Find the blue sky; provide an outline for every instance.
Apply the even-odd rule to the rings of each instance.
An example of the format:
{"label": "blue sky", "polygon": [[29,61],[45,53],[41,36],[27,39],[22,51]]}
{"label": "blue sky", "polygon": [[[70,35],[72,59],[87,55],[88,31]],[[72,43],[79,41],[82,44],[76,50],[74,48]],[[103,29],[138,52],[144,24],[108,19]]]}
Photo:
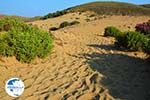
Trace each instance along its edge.
{"label": "blue sky", "polygon": [[[14,15],[25,16],[31,17],[35,16],[39,16],[47,14],[50,12],[54,12],[55,11],[64,9],[70,7],[81,4],[95,1],[113,1],[115,0],[111,0],[1,0],[0,5],[0,14]],[[126,2],[137,4],[143,4],[150,3],[150,0],[131,0],[133,1],[129,0],[116,0],[115,1]]]}

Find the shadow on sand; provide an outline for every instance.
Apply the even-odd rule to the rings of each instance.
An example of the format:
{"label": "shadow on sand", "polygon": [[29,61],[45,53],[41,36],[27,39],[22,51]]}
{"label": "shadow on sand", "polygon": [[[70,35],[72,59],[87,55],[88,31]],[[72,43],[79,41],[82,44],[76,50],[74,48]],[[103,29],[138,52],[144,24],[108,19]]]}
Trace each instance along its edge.
{"label": "shadow on sand", "polygon": [[[148,62],[150,62],[150,61],[145,60],[143,59],[137,58],[122,54],[102,54],[94,53],[92,54],[84,54],[80,55],[83,56],[87,59],[87,63],[90,65],[93,70],[97,70],[97,71],[107,77],[100,82],[100,83],[104,85],[109,91],[112,96],[119,99],[124,100],[149,100],[150,96],[150,66]],[[99,46],[95,45],[95,46],[91,45],[94,47],[98,48],[97,47],[105,49],[116,49],[112,46]]]}
{"label": "shadow on sand", "polygon": [[111,50],[120,51],[124,51],[125,52],[130,50],[126,50],[123,48],[118,47],[113,44],[105,45],[91,44],[87,45],[87,46],[99,49]]}

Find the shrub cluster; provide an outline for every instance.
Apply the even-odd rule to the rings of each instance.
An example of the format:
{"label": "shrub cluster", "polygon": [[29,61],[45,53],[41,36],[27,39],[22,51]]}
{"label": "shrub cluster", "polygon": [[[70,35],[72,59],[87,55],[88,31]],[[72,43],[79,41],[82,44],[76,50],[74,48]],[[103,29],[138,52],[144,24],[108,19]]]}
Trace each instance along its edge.
{"label": "shrub cluster", "polygon": [[97,14],[93,14],[89,15],[89,17],[95,17],[96,15]]}
{"label": "shrub cluster", "polygon": [[52,48],[52,43],[53,41],[51,36],[46,32],[41,31],[41,30],[34,26],[28,25],[15,19],[5,19],[2,21],[0,21],[4,23],[0,23],[0,26],[4,26],[6,23],[3,22],[7,21],[6,22],[8,21],[9,26],[10,24],[9,30],[4,30],[7,31],[3,34],[1,34],[0,41],[0,55],[7,56],[16,56],[17,60],[22,61],[20,62],[25,62],[30,63],[35,57],[39,57],[42,58],[48,55],[50,52]]}
{"label": "shrub cluster", "polygon": [[110,36],[115,37],[116,41],[115,44],[120,47],[122,47],[129,50],[136,51],[143,51],[147,53],[150,53],[150,40],[146,35],[142,34],[141,33],[136,31],[134,32],[135,31],[122,32],[118,29],[112,26],[110,27],[106,27],[105,30],[104,36]]}
{"label": "shrub cluster", "polygon": [[69,22],[65,21],[61,23],[58,28],[56,27],[52,27],[48,30],[51,31],[55,31],[62,28],[69,26],[75,25],[81,23],[79,21],[75,21]]}
{"label": "shrub cluster", "polygon": [[88,18],[86,18],[85,21],[88,22],[91,20]]}
{"label": "shrub cluster", "polygon": [[63,28],[69,26],[75,25],[81,23],[79,21],[75,21],[69,22],[65,21],[61,23],[59,27],[59,28]]}
{"label": "shrub cluster", "polygon": [[69,23],[71,24],[69,25],[75,25],[81,23],[78,21],[73,21]]}
{"label": "shrub cluster", "polygon": [[116,37],[119,33],[120,35],[121,31],[115,27],[111,26],[105,28],[104,36],[109,36]]}
{"label": "shrub cluster", "polygon": [[149,21],[141,24],[137,24],[135,27],[136,31],[143,33],[146,35],[150,35],[150,19]]}
{"label": "shrub cluster", "polygon": [[61,23],[59,27],[59,28],[63,28],[71,25],[70,24],[70,23],[66,21],[65,21]]}
{"label": "shrub cluster", "polygon": [[55,31],[59,29],[60,28],[54,27],[52,27],[48,30],[51,31]]}
{"label": "shrub cluster", "polygon": [[121,34],[116,37],[117,42],[115,43],[118,44],[120,46],[125,47],[127,49],[134,51],[145,51],[146,48],[148,44],[149,39],[144,35],[138,32],[130,31],[129,32],[125,32]]}
{"label": "shrub cluster", "polygon": [[67,10],[63,10],[61,11],[57,11],[53,13],[50,13],[44,16],[42,19],[45,19],[57,17],[61,16],[67,13]]}

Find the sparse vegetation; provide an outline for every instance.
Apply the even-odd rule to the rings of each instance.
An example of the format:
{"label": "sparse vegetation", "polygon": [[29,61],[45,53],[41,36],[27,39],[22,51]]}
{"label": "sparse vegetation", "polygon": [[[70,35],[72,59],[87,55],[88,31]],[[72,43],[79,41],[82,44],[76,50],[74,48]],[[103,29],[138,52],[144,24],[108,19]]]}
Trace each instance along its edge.
{"label": "sparse vegetation", "polygon": [[[51,36],[46,32],[41,31],[41,30],[34,26],[28,25],[22,22],[15,19],[4,19],[0,21],[1,22],[0,25],[3,29],[5,32],[5,33],[1,35],[0,40],[0,55],[7,56],[16,56],[16,57],[19,61],[24,62],[30,63],[35,57],[39,57],[42,58],[48,55],[50,52],[52,48],[52,41],[53,41]],[[9,25],[9,29],[8,27],[7,30],[2,27],[6,25],[4,24]]]}

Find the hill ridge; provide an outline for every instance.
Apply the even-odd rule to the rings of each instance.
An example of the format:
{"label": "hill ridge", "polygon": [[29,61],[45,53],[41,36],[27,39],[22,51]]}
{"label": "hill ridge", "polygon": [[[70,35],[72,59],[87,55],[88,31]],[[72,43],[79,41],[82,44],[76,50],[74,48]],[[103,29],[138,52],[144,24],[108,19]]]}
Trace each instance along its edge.
{"label": "hill ridge", "polygon": [[69,8],[69,9],[71,12],[74,11],[72,12],[77,11],[93,11],[99,14],[114,15],[150,15],[150,9],[146,7],[139,5],[129,3],[121,2],[89,2],[91,3],[87,3],[79,5]]}

